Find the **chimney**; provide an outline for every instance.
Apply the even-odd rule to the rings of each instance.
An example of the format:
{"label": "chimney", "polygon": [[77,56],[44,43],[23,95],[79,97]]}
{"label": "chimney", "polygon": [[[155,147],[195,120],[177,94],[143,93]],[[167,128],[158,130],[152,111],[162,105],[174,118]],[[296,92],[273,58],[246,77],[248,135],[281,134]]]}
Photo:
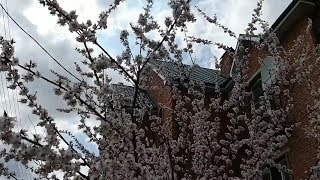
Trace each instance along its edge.
{"label": "chimney", "polygon": [[233,48],[228,49],[230,50],[225,51],[225,53],[221,56],[219,65],[220,67],[221,73],[223,76],[230,77],[230,72],[233,61],[233,56],[234,52],[235,52]]}

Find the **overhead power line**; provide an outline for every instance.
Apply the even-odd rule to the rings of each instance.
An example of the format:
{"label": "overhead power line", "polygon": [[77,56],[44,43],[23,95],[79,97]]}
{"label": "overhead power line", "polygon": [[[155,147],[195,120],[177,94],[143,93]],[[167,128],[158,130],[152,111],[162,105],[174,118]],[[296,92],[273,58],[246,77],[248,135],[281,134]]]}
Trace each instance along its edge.
{"label": "overhead power line", "polygon": [[[8,32],[9,37],[11,37],[11,33],[9,21],[9,18],[7,18]],[[7,10],[9,13],[8,4],[7,0],[5,0],[6,11]]]}
{"label": "overhead power line", "polygon": [[53,60],[64,70],[69,74],[79,81],[82,81],[79,78],[74,75],[68,70],[55,58],[51,55],[52,54],[48,52],[38,41],[18,24],[14,19],[7,11],[0,2],[0,5],[2,9],[16,26],[20,27],[18,28],[20,29],[34,41],[45,53]]}
{"label": "overhead power line", "polygon": [[[21,130],[22,129],[21,116],[19,104],[18,100],[18,96],[17,89],[10,91],[12,93],[10,94],[7,88],[4,88],[8,86],[7,81],[5,78],[6,77],[6,73],[5,72],[1,72],[0,73],[1,80],[0,80],[3,92],[4,93],[2,93],[4,97],[0,96],[2,102],[3,109],[9,113],[11,115],[15,114],[18,121],[17,124],[18,129],[15,130],[19,133],[19,125]],[[8,168],[10,165],[12,170],[13,169],[17,176],[13,177],[15,179],[19,178],[20,179],[30,180],[33,179],[31,172],[29,171],[27,167],[22,164],[20,163],[22,162],[13,161],[12,164],[8,164]],[[4,13],[5,9],[9,13],[8,2],[9,1],[5,0],[6,1],[1,0],[1,4],[5,4],[6,8],[2,8],[2,16],[5,38],[10,39],[12,38],[11,35],[10,25],[9,20],[9,16]],[[4,73],[5,76],[3,81],[3,73]],[[29,130],[29,132],[31,132],[30,128],[27,126]],[[29,121],[33,124],[30,119],[29,117]],[[7,100],[9,105],[8,107],[7,102]],[[10,109],[7,108],[10,107]],[[13,164],[14,167],[12,167]]]}

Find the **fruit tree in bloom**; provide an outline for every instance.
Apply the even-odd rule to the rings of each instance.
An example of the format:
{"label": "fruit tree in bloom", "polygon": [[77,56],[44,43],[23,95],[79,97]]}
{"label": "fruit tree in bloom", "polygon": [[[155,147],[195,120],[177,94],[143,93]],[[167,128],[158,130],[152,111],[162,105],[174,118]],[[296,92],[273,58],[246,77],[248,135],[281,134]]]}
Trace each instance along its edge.
{"label": "fruit tree in bloom", "polygon": [[[51,15],[56,16],[58,25],[66,26],[82,46],[76,50],[85,57],[83,61],[75,63],[75,79],[52,71],[56,78],[52,79],[41,74],[37,69],[37,62],[32,60],[26,64],[21,63],[15,55],[15,41],[1,37],[0,71],[6,72],[6,78],[10,84],[8,88],[19,92],[19,102],[29,108],[31,113],[37,116],[37,125],[46,133],[42,134],[32,133],[25,129],[16,129],[16,119],[5,113],[0,117],[0,139],[6,146],[1,152],[0,174],[9,178],[16,179],[16,174],[6,167],[6,163],[11,160],[17,161],[34,173],[36,179],[136,179],[261,179],[269,167],[275,167],[290,174],[291,170],[275,161],[288,141],[298,123],[291,124],[286,120],[293,107],[289,88],[292,83],[306,83],[316,103],[309,106],[311,129],[307,130],[309,137],[319,139],[320,96],[319,91],[312,81],[305,81],[306,75],[316,70],[312,67],[305,67],[304,61],[311,56],[318,56],[316,64],[320,62],[319,47],[313,52],[302,54],[293,65],[287,63],[286,57],[292,51],[286,51],[281,46],[276,36],[270,29],[267,22],[261,19],[262,0],[258,1],[245,35],[249,39],[255,35],[264,40],[260,42],[252,41],[251,46],[260,49],[266,49],[275,60],[273,72],[274,81],[266,87],[257,104],[253,99],[248,82],[248,60],[251,56],[246,46],[239,41],[239,54],[232,52],[228,46],[189,34],[188,27],[197,21],[194,14],[198,13],[212,26],[218,26],[227,36],[237,39],[237,35],[219,22],[217,17],[211,17],[197,7],[193,7],[191,0],[168,0],[171,15],[160,22],[156,21],[152,12],[154,1],[146,0],[144,8],[137,21],[129,24],[130,30],[123,29],[119,36],[124,51],[113,56],[102,44],[97,34],[111,26],[108,19],[111,13],[115,13],[122,0],[115,0],[111,6],[100,14],[97,22],[88,21],[80,22],[76,11],[65,11],[56,0],[38,0]],[[216,46],[230,53],[234,60],[233,90],[227,98],[219,85],[212,86],[210,99],[206,94],[207,88],[203,82],[189,79],[192,70],[198,66],[193,55],[195,46],[199,47]],[[97,148],[97,153],[92,152],[74,136],[73,132],[57,127],[55,119],[37,100],[37,94],[27,87],[29,83],[37,79],[52,85],[52,93],[65,102],[67,108],[56,107],[61,113],[76,113],[79,118],[77,131],[85,135]],[[171,118],[165,117],[151,109],[143,92],[153,88],[149,82],[153,80],[150,74],[152,70],[151,64],[156,61],[172,62],[179,71],[174,80],[167,84],[172,89],[173,107],[168,109]],[[106,69],[111,69],[122,75],[132,91],[129,95],[115,89],[116,85],[111,84],[111,77],[107,74]],[[316,165],[312,169],[310,178],[319,178],[320,167]],[[298,36],[294,48],[304,48],[303,37]],[[181,64],[184,58],[189,58],[194,65],[188,66]],[[309,31],[312,24],[312,20],[304,30]],[[178,36],[183,38],[184,43],[178,42]],[[130,38],[135,38],[135,43],[130,43]],[[167,125],[170,118],[174,125]],[[149,35],[155,32],[159,38]]]}

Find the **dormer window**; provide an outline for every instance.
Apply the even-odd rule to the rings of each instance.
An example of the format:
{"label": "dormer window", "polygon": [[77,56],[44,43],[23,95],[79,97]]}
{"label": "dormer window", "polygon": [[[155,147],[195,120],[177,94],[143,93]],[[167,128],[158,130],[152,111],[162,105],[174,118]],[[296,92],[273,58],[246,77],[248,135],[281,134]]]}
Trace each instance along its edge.
{"label": "dormer window", "polygon": [[277,68],[276,66],[274,57],[268,56],[262,61],[261,66],[261,81],[263,90],[265,90],[272,85],[275,81],[276,74],[277,72]]}

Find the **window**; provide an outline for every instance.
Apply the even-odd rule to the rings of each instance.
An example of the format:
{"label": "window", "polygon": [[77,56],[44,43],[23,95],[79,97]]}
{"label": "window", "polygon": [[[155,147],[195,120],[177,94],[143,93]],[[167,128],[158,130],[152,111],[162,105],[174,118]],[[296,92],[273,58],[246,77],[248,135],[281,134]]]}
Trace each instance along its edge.
{"label": "window", "polygon": [[254,103],[258,103],[259,101],[260,96],[264,95],[263,94],[263,90],[262,85],[261,78],[259,79],[253,84],[251,90],[252,88],[252,96]]}
{"label": "window", "polygon": [[254,103],[256,108],[259,107],[260,97],[261,96],[263,95],[263,90],[261,78],[261,73],[259,73],[251,80],[250,84],[252,95],[252,99]]}
{"label": "window", "polygon": [[320,43],[320,13],[318,10],[317,13],[316,13],[314,18],[312,20],[312,27],[315,34],[315,36],[317,40],[318,43]]}
{"label": "window", "polygon": [[269,56],[268,56],[262,61],[261,66],[261,74],[262,86],[264,90],[274,83],[276,75],[276,71],[277,71],[274,58]]}
{"label": "window", "polygon": [[[260,96],[263,96],[264,91],[268,92],[267,89],[269,87],[275,82],[276,75],[278,71],[274,57],[268,56],[263,60],[263,61],[261,64],[261,71],[251,80],[250,85],[252,94],[252,98],[254,102],[255,106],[255,107],[259,107]],[[271,102],[272,107],[275,105],[274,102]]]}
{"label": "window", "polygon": [[160,109],[158,114],[160,118],[163,118],[163,112],[164,114],[163,109],[164,108],[160,108]]}
{"label": "window", "polygon": [[[263,179],[264,180],[291,180],[291,175],[283,169],[279,169],[275,167],[270,167],[268,171],[264,174]],[[275,163],[288,167],[287,155],[285,154],[279,157],[279,158],[275,160]]]}

